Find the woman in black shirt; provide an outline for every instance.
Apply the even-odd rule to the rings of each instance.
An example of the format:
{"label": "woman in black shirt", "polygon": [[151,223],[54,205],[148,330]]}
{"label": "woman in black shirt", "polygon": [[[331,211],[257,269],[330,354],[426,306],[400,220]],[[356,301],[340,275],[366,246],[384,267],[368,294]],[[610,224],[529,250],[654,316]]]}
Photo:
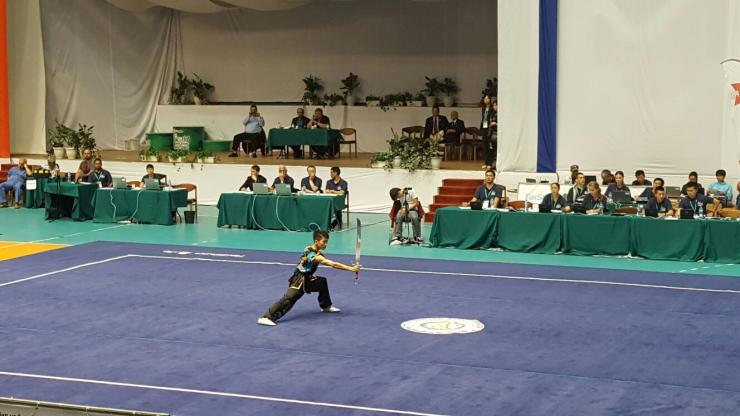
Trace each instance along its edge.
{"label": "woman in black shirt", "polygon": [[562,210],[566,205],[566,201],[564,197],[559,194],[560,189],[560,185],[557,183],[551,183],[551,194],[545,195],[540,205],[546,207],[550,209],[558,210]]}

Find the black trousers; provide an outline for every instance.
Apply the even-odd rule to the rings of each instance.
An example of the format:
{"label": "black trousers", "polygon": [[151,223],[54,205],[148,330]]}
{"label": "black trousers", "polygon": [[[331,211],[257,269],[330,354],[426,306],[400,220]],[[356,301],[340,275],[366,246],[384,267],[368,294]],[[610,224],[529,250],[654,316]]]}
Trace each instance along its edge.
{"label": "black trousers", "polygon": [[497,138],[496,131],[491,128],[485,128],[481,130],[485,160],[484,164],[488,166],[492,166],[493,162],[496,158],[497,142]]}
{"label": "black trousers", "polygon": [[337,154],[339,150],[339,145],[338,141],[334,140],[330,140],[327,146],[310,146],[310,151],[314,153],[318,156],[324,156],[328,155],[333,158]]}
{"label": "black trousers", "polygon": [[330,307],[332,303],[329,292],[327,280],[323,277],[311,275],[305,275],[297,270],[289,280],[289,287],[283,296],[269,308],[263,316],[268,318],[273,321],[276,321],[285,315],[305,293],[319,292],[318,298],[319,306],[323,309]]}
{"label": "black trousers", "polygon": [[[262,137],[265,133],[239,133],[233,137],[232,144],[232,151],[237,152],[240,143],[245,153],[250,153],[258,148],[262,148]],[[262,153],[264,156],[264,149]]]}

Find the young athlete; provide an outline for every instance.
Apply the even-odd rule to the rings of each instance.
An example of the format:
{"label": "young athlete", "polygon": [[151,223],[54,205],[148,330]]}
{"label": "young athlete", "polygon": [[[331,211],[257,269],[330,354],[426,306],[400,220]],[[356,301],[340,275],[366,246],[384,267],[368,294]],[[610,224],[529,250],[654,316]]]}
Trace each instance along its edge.
{"label": "young athlete", "polygon": [[313,275],[320,264],[357,273],[360,269],[359,265],[350,266],[327,259],[322,252],[328,245],[329,234],[322,230],[318,230],[313,233],[314,244],[304,250],[301,259],[289,281],[289,287],[281,299],[274,303],[263,316],[258,319],[258,325],[275,326],[277,320],[284,316],[305,293],[319,292],[318,301],[323,312],[335,313],[341,311],[332,305],[326,278]]}

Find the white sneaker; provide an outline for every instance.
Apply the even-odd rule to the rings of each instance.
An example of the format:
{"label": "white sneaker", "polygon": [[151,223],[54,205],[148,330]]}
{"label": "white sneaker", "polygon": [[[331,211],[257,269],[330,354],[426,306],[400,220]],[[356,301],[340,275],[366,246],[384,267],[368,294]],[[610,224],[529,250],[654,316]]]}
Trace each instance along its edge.
{"label": "white sneaker", "polygon": [[322,312],[329,313],[336,313],[341,312],[341,309],[337,308],[333,306],[330,306],[330,307],[322,309]]}
{"label": "white sneaker", "polygon": [[273,321],[268,318],[264,317],[260,317],[257,322],[258,325],[270,326],[274,326],[278,325]]}
{"label": "white sneaker", "polygon": [[390,243],[390,245],[399,245],[403,243],[400,239],[394,238]]}

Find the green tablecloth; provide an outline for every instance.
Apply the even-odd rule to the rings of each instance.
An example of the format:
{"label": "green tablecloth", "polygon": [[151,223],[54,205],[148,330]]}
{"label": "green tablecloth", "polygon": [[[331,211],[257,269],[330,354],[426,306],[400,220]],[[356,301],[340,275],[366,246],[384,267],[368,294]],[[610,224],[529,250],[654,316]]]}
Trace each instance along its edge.
{"label": "green tablecloth", "polygon": [[458,207],[444,207],[436,211],[430,237],[431,246],[465,248],[487,248],[493,246],[499,216],[496,210],[471,210]]}
{"label": "green tablecloth", "polygon": [[704,256],[706,262],[723,263],[731,263],[736,264],[740,263],[740,222],[736,221],[728,221],[706,220],[704,231]]}
{"label": "green tablecloth", "polygon": [[631,253],[648,259],[665,260],[697,261],[703,257],[704,249],[704,233],[705,221],[687,220],[668,220],[646,217],[629,217],[631,224],[631,236],[632,240]]}
{"label": "green tablecloth", "polygon": [[94,210],[92,202],[96,191],[98,188],[98,184],[80,184],[68,182],[64,182],[58,183],[52,182],[46,184],[44,189],[45,195],[45,206],[48,207],[52,206],[52,202],[56,203],[56,198],[60,198],[60,205],[61,215],[70,217],[75,220],[83,221],[92,219]]}
{"label": "green tablecloth", "polygon": [[333,129],[274,129],[269,130],[267,141],[267,148],[300,145],[323,146],[328,146],[330,141],[341,141],[342,137],[339,130]]}
{"label": "green tablecloth", "polygon": [[602,254],[611,255],[626,255],[630,253],[631,236],[630,218],[625,216],[593,215],[565,215],[564,220],[562,246],[562,251],[569,254],[586,255]]}
{"label": "green tablecloth", "polygon": [[166,225],[173,225],[173,214],[178,208],[187,206],[187,191],[183,189],[175,189],[171,191],[145,190],[130,190],[105,188],[97,190],[94,200],[94,222],[113,223],[123,220],[133,219],[143,223]]}
{"label": "green tablecloth", "polygon": [[499,212],[498,228],[496,234],[496,246],[510,251],[554,254],[560,250],[562,237],[562,222],[563,214],[507,212]]}
{"label": "green tablecloth", "polygon": [[225,193],[220,196],[218,203],[219,214],[217,223],[218,227],[226,225],[238,225],[253,229],[264,229],[283,230],[287,228],[291,230],[309,231],[316,226],[324,230],[328,229],[336,211],[342,210],[345,206],[345,197],[341,195],[325,196],[303,195],[282,196],[270,195],[257,195],[245,193]]}
{"label": "green tablecloth", "polygon": [[32,190],[26,189],[24,199],[24,207],[33,209],[36,208],[42,208],[45,206],[44,202],[45,196],[44,192],[46,185],[49,181],[49,178],[36,178],[36,189]]}

